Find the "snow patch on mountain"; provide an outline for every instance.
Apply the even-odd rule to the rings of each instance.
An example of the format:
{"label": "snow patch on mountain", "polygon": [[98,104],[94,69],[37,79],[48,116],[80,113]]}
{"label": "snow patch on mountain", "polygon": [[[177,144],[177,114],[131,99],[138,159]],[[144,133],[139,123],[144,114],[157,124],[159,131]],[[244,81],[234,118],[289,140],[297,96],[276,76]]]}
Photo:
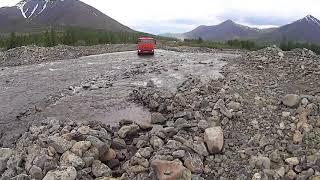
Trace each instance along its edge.
{"label": "snow patch on mountain", "polygon": [[37,9],[39,5],[38,3],[34,8],[32,12],[31,13],[28,18],[30,18],[34,13]]}
{"label": "snow patch on mountain", "polygon": [[28,8],[25,12],[24,10],[24,6],[25,6],[27,2],[26,1],[23,1],[19,2],[16,6],[21,12],[23,17],[25,18],[29,18],[26,16],[26,12],[28,11]]}
{"label": "snow patch on mountain", "polygon": [[314,24],[320,27],[320,21],[316,18],[311,15],[309,15],[304,18],[298,21],[302,22],[300,21],[306,21],[312,24]]}
{"label": "snow patch on mountain", "polygon": [[46,9],[47,5],[47,3],[51,0],[44,0],[46,1],[42,8],[42,10],[37,14],[39,15]]}

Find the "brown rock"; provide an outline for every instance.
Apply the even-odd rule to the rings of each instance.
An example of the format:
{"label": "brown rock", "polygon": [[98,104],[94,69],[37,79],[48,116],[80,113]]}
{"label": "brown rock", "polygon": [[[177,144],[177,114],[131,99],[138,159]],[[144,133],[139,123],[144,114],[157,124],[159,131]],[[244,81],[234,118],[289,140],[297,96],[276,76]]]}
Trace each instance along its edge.
{"label": "brown rock", "polygon": [[100,160],[103,162],[107,162],[111,160],[116,158],[116,154],[117,154],[115,150],[114,152],[114,150],[110,148],[108,152],[104,153],[104,155],[102,155]]}
{"label": "brown rock", "polygon": [[303,137],[300,131],[295,131],[294,135],[293,136],[293,143],[298,144],[302,143]]}
{"label": "brown rock", "polygon": [[156,173],[158,179],[161,180],[191,180],[191,175],[192,177],[191,171],[186,168],[178,163],[179,162],[171,161],[165,161],[159,160],[155,160],[151,162],[151,166]]}

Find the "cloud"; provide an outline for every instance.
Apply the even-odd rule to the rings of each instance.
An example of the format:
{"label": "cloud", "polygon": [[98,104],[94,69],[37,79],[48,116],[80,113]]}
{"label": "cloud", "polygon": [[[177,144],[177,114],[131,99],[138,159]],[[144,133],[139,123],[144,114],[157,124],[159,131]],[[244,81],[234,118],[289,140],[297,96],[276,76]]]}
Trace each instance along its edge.
{"label": "cloud", "polygon": [[[240,23],[256,27],[262,27],[277,26],[289,23],[310,14],[320,18],[320,1],[318,0],[237,0],[164,0],[159,1],[141,0],[137,1],[127,0],[82,0],[95,7],[116,20],[132,28],[156,34],[164,32],[184,32],[189,31],[200,25],[215,25],[225,20],[230,19]],[[0,0],[0,6],[16,4],[20,0]]]}
{"label": "cloud", "polygon": [[[294,20],[292,19],[294,18],[282,17],[266,16],[262,16],[258,15],[254,16],[250,14],[242,13],[226,13],[228,14],[223,14],[218,16],[218,19],[222,21],[227,20],[225,19],[230,19],[236,22],[241,23],[249,24],[259,26],[265,25],[269,25],[280,26],[288,23]],[[298,19],[293,19],[296,20]]]}

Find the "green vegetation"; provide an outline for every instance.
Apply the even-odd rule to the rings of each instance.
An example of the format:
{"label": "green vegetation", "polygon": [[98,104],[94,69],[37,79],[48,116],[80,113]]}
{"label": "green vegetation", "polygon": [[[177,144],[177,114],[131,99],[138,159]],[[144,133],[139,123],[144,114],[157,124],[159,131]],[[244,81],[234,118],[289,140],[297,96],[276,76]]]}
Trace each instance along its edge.
{"label": "green vegetation", "polygon": [[200,38],[195,40],[189,39],[185,39],[184,42],[180,42],[179,45],[193,46],[196,47],[204,47],[222,49],[222,48],[235,49],[243,49],[254,50],[258,49],[263,48],[262,46],[258,46],[255,42],[251,41],[237,40],[231,40],[224,42],[205,41]]}
{"label": "green vegetation", "polygon": [[282,41],[284,42],[280,43],[280,48],[283,50],[287,51],[297,48],[306,48],[310,50],[311,50],[317,54],[320,54],[320,45],[313,44],[307,43],[300,43],[289,41]]}
{"label": "green vegetation", "polygon": [[[158,37],[148,34],[136,32],[137,33],[117,32],[109,32],[89,29],[79,28],[67,28],[69,29],[59,30],[51,29],[44,32],[36,33],[25,33],[23,34],[11,33],[8,35],[0,35],[0,48],[10,49],[16,47],[28,45],[35,45],[40,46],[51,47],[60,44],[75,46],[88,46],[100,44],[134,43],[136,43],[138,38],[142,36],[149,36],[154,37],[160,40],[169,41],[175,40],[171,38],[163,38]],[[209,48],[224,49],[238,49],[257,50],[265,47],[268,45],[262,45],[257,43],[253,41],[243,40],[232,40],[221,42],[208,41],[204,41],[201,37],[197,39],[186,39],[182,42],[178,42],[178,45],[182,46],[205,47]],[[280,48],[286,51],[291,50],[295,48],[306,48],[311,50],[320,55],[320,45],[304,43],[300,43],[289,41],[283,40],[280,44]]]}
{"label": "green vegetation", "polygon": [[[266,47],[269,45],[262,45],[253,41],[243,40],[231,40],[223,42],[207,41],[205,41],[200,38],[198,39],[185,39],[184,42],[180,42],[179,45],[191,46],[196,47],[203,47],[221,49],[225,48],[230,49],[237,49],[256,50],[261,49]],[[297,48],[306,48],[310,50],[311,50],[317,54],[320,54],[320,45],[313,44],[307,43],[300,43],[289,41],[282,41],[284,42],[280,43],[280,48],[285,51],[288,51]],[[271,45],[270,43],[269,46]]]}
{"label": "green vegetation", "polygon": [[52,29],[44,32],[38,33],[22,34],[12,33],[9,35],[4,36],[4,35],[0,36],[0,47],[7,49],[10,49],[16,47],[28,45],[36,45],[40,46],[51,47],[56,45],[61,44],[76,46],[82,45],[83,46],[87,46],[101,44],[105,44],[110,43],[108,44],[127,43],[136,43],[138,38],[141,36],[146,35],[151,36],[148,34],[140,33],[114,32],[110,32],[95,30],[74,28],[70,28],[63,31],[59,31]]}

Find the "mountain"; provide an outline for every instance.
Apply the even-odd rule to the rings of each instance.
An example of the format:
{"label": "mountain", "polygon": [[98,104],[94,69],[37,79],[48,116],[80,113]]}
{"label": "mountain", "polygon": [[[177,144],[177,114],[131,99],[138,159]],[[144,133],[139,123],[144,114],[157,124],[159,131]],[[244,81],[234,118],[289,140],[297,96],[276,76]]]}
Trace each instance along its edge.
{"label": "mountain", "polygon": [[122,31],[127,32],[133,32],[133,30],[126,26],[121,24],[115,20],[104,14],[90,5],[86,4],[79,0],[21,0],[16,6],[0,8],[0,31],[4,32],[19,31],[23,32],[26,31],[32,31],[36,29],[51,26],[72,26],[105,30],[108,31],[114,31],[118,32]]}
{"label": "mountain", "polygon": [[278,43],[283,40],[290,41],[315,43],[320,44],[320,21],[316,18],[310,15],[307,16],[294,22],[277,28],[263,29],[252,28],[250,27],[238,24],[230,20],[228,20],[220,24],[212,26],[200,26],[193,30],[189,32],[182,34],[187,38],[196,39],[200,37],[205,40],[222,41],[236,39],[261,41],[262,42],[267,42]]}
{"label": "mountain", "polygon": [[306,42],[319,44],[320,42],[320,21],[316,18],[310,15],[309,15],[305,17],[292,23],[282,26],[269,33],[261,35],[259,39],[266,40],[267,40],[275,42],[283,40],[288,40],[300,42]]}
{"label": "mountain", "polygon": [[249,28],[251,27],[241,25],[236,23],[231,20],[228,20],[220,24],[213,26],[200,26],[193,30],[184,34],[186,37],[191,38],[201,38],[206,40],[223,41],[221,40],[232,39],[245,39],[249,38],[254,37],[260,33],[260,30],[255,28]]}

